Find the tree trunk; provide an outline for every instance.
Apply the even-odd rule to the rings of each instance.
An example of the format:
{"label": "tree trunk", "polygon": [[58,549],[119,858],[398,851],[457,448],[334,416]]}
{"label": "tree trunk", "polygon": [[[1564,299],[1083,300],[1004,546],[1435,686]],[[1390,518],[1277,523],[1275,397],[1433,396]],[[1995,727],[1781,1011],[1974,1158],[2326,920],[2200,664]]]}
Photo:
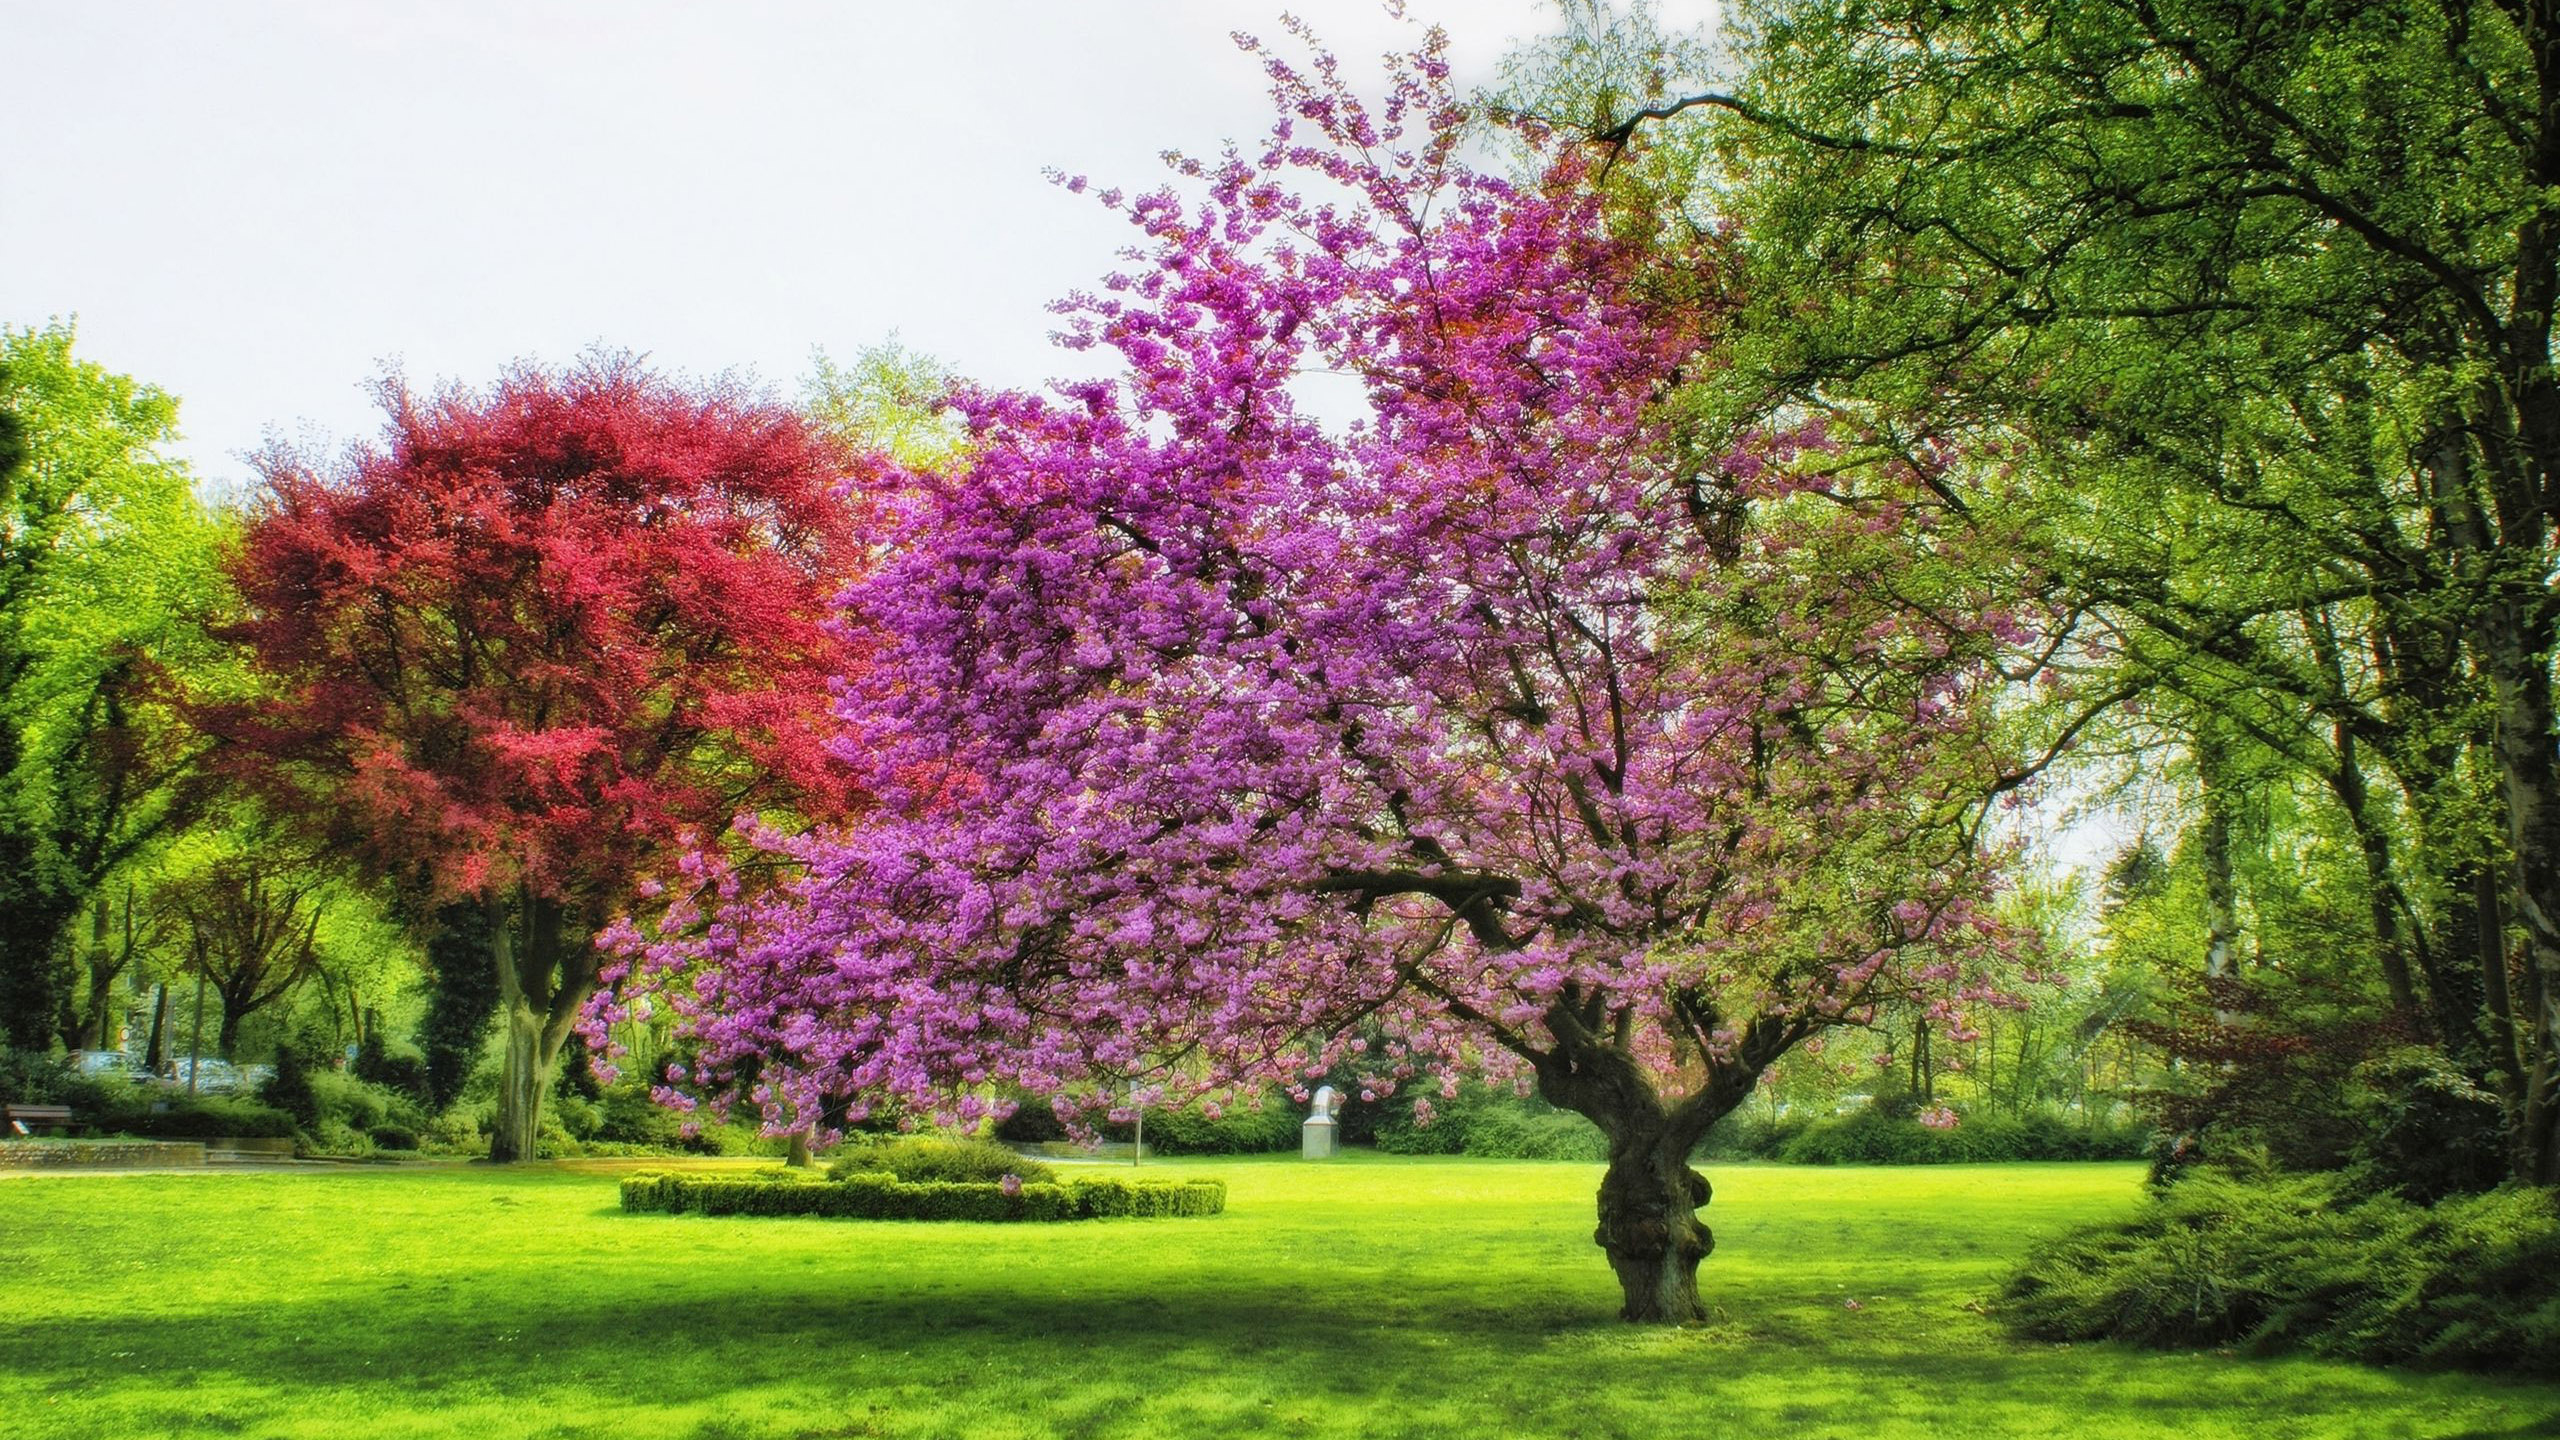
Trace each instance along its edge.
{"label": "tree trunk", "polygon": [[488,940],[499,981],[499,1017],[503,1030],[502,1071],[489,1159],[501,1164],[538,1158],[542,1103],[556,1076],[558,1060],[577,1014],[593,991],[593,962],[583,935],[574,944],[564,939],[564,909],[558,901],[527,893],[512,906],[492,900]]}
{"label": "tree trunk", "polygon": [[1713,1247],[1712,1233],[1695,1215],[1708,1201],[1712,1190],[1704,1176],[1686,1164],[1686,1147],[1674,1143],[1666,1127],[1646,1130],[1613,1143],[1610,1163],[1600,1186],[1595,1241],[1605,1252],[1623,1290],[1622,1320],[1639,1323],[1682,1323],[1706,1318],[1697,1289],[1697,1269]]}
{"label": "tree trunk", "polygon": [[[1593,1121],[1609,1139],[1610,1159],[1599,1190],[1594,1241],[1604,1252],[1623,1289],[1621,1317],[1629,1322],[1681,1324],[1706,1318],[1697,1289],[1697,1269],[1713,1247],[1712,1233],[1696,1216],[1712,1194],[1707,1181],[1686,1160],[1714,1124],[1746,1101],[1768,1066],[1804,1037],[1804,1022],[1764,1015],[1743,1026],[1732,1057],[1711,1064],[1707,1080],[1690,1094],[1667,1105],[1631,1048],[1632,1008],[1606,1013],[1605,997],[1584,998],[1570,987],[1547,1014],[1546,1025],[1557,1044],[1546,1052],[1530,1052],[1542,1097]],[[1718,1027],[1693,1001],[1686,1022],[1701,1037]]]}
{"label": "tree trunk", "polygon": [[[2193,739],[2193,752],[2199,775],[2202,809],[2198,850],[2205,886],[2207,941],[2204,969],[2208,979],[2220,980],[2234,973],[2234,953],[2239,931],[2231,850],[2231,788],[2226,751],[2218,738],[2200,732]],[[2219,1023],[2230,1023],[2228,1014],[2217,1013]]]}
{"label": "tree trunk", "polygon": [[168,993],[166,983],[155,985],[153,1016],[146,1045],[146,1066],[155,1076],[169,1073],[169,1056],[167,1047]]}
{"label": "tree trunk", "polygon": [[544,1053],[541,1015],[521,992],[511,990],[502,1000],[503,1057],[496,1118],[489,1155],[490,1161],[503,1163],[538,1158],[539,1128],[542,1100],[552,1080],[552,1055]]}

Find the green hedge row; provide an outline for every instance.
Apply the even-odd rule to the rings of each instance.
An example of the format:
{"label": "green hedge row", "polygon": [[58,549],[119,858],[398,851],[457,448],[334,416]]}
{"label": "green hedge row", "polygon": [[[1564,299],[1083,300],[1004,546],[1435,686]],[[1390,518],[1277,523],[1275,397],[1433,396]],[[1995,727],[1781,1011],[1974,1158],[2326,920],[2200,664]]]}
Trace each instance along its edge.
{"label": "green hedge row", "polygon": [[1223,1212],[1226,1186],[1219,1180],[1156,1182],[1077,1178],[1058,1183],[1024,1183],[1010,1194],[998,1183],[931,1182],[907,1183],[881,1172],[858,1172],[824,1183],[769,1178],[701,1179],[679,1175],[646,1175],[627,1178],[621,1184],[621,1206],[628,1213],[698,1213],[708,1215],[793,1216],[885,1220],[1056,1221],[1118,1217],[1199,1217]]}

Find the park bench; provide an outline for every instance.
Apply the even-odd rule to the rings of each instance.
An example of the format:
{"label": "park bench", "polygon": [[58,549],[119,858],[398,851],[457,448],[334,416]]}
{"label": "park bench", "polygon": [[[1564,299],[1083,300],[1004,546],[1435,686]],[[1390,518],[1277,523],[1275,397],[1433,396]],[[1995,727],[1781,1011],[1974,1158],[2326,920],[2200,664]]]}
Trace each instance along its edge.
{"label": "park bench", "polygon": [[70,1106],[37,1104],[11,1104],[6,1107],[6,1116],[10,1129],[21,1135],[30,1134],[37,1128],[68,1129],[71,1123],[72,1113]]}

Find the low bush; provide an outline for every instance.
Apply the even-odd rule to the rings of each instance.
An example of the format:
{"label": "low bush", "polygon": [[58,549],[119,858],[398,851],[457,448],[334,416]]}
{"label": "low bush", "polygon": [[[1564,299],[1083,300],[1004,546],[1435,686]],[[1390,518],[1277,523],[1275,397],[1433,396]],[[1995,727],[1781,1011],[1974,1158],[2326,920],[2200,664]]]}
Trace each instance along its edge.
{"label": "low bush", "polygon": [[1467,1081],[1454,1098],[1434,1105],[1434,1117],[1428,1125],[1415,1122],[1408,1105],[1384,1106],[1375,1123],[1375,1145],[1383,1152],[1405,1154],[1455,1154],[1502,1159],[1595,1161],[1606,1158],[1606,1137],[1583,1116],[1559,1110],[1539,1098],[1519,1096]]}
{"label": "low bush", "polygon": [[1773,1159],[1788,1163],[1864,1165],[2142,1159],[2153,1134],[2144,1124],[2091,1123],[2056,1114],[1986,1115],[1965,1118],[1951,1128],[1934,1128],[1882,1104],[1837,1117],[1771,1119],[1736,1112],[1715,1127],[1699,1150],[1703,1157],[1723,1159]]}
{"label": "low bush", "polygon": [[2155,1346],[2244,1345],[2263,1350],[2298,1348],[2345,1359],[2560,1373],[2560,1197],[2547,1190],[2512,1188],[2420,1206],[2389,1195],[2353,1203],[2340,1175],[2238,1174],[2200,1168],[2152,1195],[2129,1220],[2078,1232],[2035,1252],[2009,1280],[1998,1306],[2013,1327],[2051,1340],[2122,1339]]}
{"label": "low bush", "polygon": [[163,1098],[143,1089],[135,1089],[123,1100],[91,1121],[100,1130],[177,1139],[244,1138],[284,1138],[294,1135],[293,1117],[278,1108],[241,1098],[218,1096]]}
{"label": "low bush", "polygon": [[429,1101],[428,1068],[424,1056],[410,1048],[392,1049],[378,1026],[364,1034],[350,1069],[357,1078],[402,1096],[423,1107]]}
{"label": "low bush", "polygon": [[626,1081],[607,1087],[596,1107],[597,1119],[592,1138],[604,1142],[675,1149],[683,1145],[683,1116],[651,1099],[648,1085]]}
{"label": "low bush", "polygon": [[414,1129],[402,1125],[385,1123],[373,1126],[366,1133],[373,1145],[382,1150],[399,1151],[413,1151],[419,1148],[420,1137]]}
{"label": "low bush", "polygon": [[74,1103],[65,1098],[64,1090],[80,1077],[65,1064],[46,1054],[0,1044],[0,1104],[51,1104]]}
{"label": "low bush", "polygon": [[863,1174],[886,1174],[906,1183],[998,1184],[1009,1176],[1023,1183],[1055,1181],[1054,1169],[993,1142],[958,1138],[924,1137],[854,1143],[832,1161],[827,1172],[829,1180],[845,1181]]}
{"label": "low bush", "polygon": [[629,1213],[783,1216],[884,1220],[1053,1221],[1116,1217],[1199,1217],[1223,1212],[1224,1182],[1213,1180],[1138,1182],[1116,1179],[1073,1179],[1062,1182],[907,1182],[886,1171],[857,1171],[827,1183],[807,1180],[786,1171],[741,1178],[702,1179],[672,1175],[634,1176],[621,1182],[621,1207]]}
{"label": "low bush", "polygon": [[2341,1098],[2356,1135],[2345,1156],[2350,1185],[2363,1193],[2392,1193],[2420,1203],[2492,1189],[2508,1174],[2501,1102],[2445,1056],[2423,1047],[2410,1046],[2389,1051],[2356,1067]]}
{"label": "low bush", "polygon": [[322,1121],[316,1129],[304,1131],[297,1140],[297,1154],[360,1158],[370,1158],[377,1149],[369,1135],[333,1117]]}
{"label": "low bush", "polygon": [[1298,1149],[1304,1112],[1282,1095],[1268,1092],[1258,1099],[1231,1104],[1214,1117],[1199,1109],[1147,1112],[1143,1132],[1150,1148],[1161,1153],[1202,1155],[1288,1152]]}

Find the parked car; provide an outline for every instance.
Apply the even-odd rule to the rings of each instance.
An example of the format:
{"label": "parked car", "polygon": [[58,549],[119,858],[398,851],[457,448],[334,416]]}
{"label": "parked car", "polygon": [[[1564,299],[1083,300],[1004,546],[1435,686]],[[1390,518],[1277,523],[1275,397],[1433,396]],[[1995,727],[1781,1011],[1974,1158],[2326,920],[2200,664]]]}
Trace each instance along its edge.
{"label": "parked car", "polygon": [[182,1057],[173,1062],[170,1082],[181,1089],[189,1088],[191,1076],[195,1094],[220,1094],[235,1093],[244,1086],[241,1070],[229,1062],[212,1057],[193,1059]]}
{"label": "parked car", "polygon": [[80,1050],[72,1053],[70,1060],[72,1068],[82,1076],[144,1080],[157,1078],[138,1060],[122,1050]]}

